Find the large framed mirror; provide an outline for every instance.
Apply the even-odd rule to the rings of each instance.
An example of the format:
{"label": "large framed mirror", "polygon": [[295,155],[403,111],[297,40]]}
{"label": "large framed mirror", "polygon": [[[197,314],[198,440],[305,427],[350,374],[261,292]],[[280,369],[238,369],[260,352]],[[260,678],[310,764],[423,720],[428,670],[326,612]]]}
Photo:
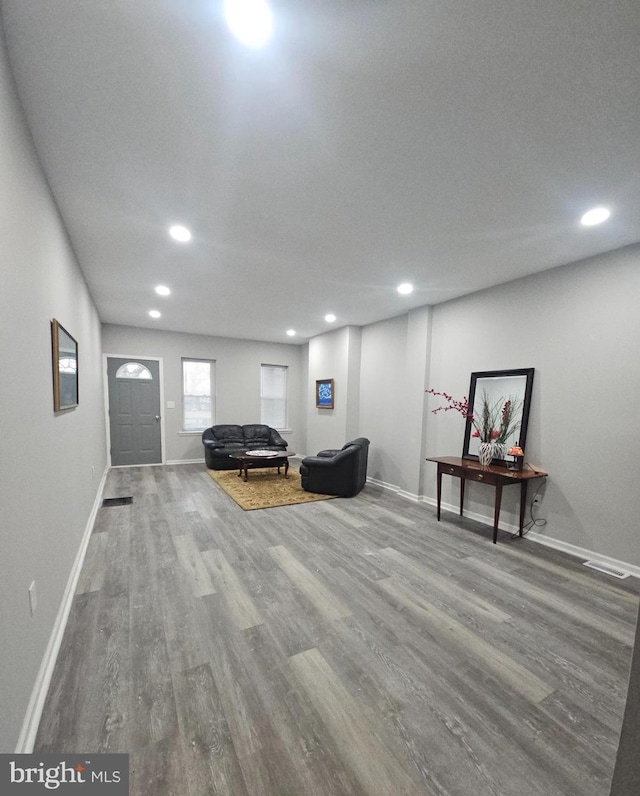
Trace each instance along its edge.
{"label": "large framed mirror", "polygon": [[74,408],[78,405],[78,345],[76,341],[57,320],[53,319],[51,323],[52,339],[54,411],[59,412],[63,410]]}
{"label": "large framed mirror", "polygon": [[503,456],[493,460],[496,464],[507,464],[505,456],[510,447],[519,446],[524,452],[526,440],[534,373],[534,368],[476,372],[471,374],[469,397],[470,414],[467,418],[462,457],[466,459],[478,459],[478,449],[481,441],[499,441],[502,445]]}

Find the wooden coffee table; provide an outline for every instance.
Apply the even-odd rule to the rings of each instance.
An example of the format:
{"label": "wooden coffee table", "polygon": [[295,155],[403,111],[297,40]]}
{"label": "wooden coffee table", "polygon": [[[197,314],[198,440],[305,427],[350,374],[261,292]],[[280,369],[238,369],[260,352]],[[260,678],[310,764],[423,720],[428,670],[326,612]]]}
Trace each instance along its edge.
{"label": "wooden coffee table", "polygon": [[244,476],[244,480],[248,481],[248,470],[262,468],[277,468],[280,475],[280,468],[284,466],[284,477],[288,478],[289,458],[296,455],[295,452],[289,451],[249,451],[243,451],[236,453],[230,454],[230,458],[238,460],[239,464],[239,470],[238,477]]}

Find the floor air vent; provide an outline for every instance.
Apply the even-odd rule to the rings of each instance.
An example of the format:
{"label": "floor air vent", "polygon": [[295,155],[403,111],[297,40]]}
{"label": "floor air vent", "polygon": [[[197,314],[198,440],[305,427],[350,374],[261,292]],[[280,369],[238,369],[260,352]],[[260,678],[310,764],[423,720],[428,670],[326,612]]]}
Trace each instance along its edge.
{"label": "floor air vent", "polygon": [[624,579],[629,577],[629,573],[626,573],[604,564],[592,561],[584,561],[583,565],[620,579]]}
{"label": "floor air vent", "polygon": [[102,500],[102,507],[106,507],[119,506],[131,504],[133,500],[133,496],[127,496],[123,497],[106,498]]}

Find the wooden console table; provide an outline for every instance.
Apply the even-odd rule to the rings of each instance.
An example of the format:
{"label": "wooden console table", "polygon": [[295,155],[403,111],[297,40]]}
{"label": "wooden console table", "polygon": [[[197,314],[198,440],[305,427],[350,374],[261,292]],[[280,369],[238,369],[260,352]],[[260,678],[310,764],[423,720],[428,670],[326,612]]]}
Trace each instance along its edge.
{"label": "wooden console table", "polygon": [[520,471],[497,465],[482,466],[477,461],[458,457],[436,457],[425,460],[437,463],[437,520],[440,521],[442,476],[444,474],[460,478],[460,516],[463,516],[463,508],[465,484],[466,480],[495,486],[494,522],[493,529],[493,543],[496,544],[503,486],[519,483],[521,488],[520,499],[519,536],[522,537],[526,504],[526,499],[528,482],[532,479],[546,477],[547,473],[538,470],[524,469]]}

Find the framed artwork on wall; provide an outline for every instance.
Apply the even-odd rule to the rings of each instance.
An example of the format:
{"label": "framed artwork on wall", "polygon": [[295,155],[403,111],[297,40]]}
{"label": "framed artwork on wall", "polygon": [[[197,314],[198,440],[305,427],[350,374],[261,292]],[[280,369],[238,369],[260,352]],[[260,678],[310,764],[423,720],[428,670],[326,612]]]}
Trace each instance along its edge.
{"label": "framed artwork on wall", "polygon": [[78,343],[64,328],[56,319],[51,320],[54,411],[57,412],[73,408],[78,405]]}
{"label": "framed artwork on wall", "polygon": [[324,379],[322,380],[316,380],[316,408],[334,409],[334,379]]}

